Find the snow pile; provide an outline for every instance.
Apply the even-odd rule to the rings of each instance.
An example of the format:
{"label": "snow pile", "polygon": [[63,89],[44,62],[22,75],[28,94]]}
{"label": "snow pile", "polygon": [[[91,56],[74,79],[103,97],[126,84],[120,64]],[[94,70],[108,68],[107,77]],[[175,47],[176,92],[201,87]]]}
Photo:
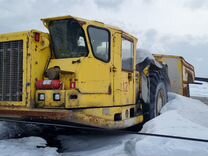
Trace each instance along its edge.
{"label": "snow pile", "polygon": [[[177,112],[180,116],[194,123],[202,126],[208,128],[208,120],[205,119],[208,119],[208,106],[201,102],[202,101],[196,100],[182,96],[174,94],[170,94],[169,96],[171,99],[165,106],[162,110],[162,114],[163,113],[167,112],[168,113],[173,110]],[[208,133],[208,132],[206,133],[207,135]]]}
{"label": "snow pile", "polygon": [[[208,119],[208,106],[204,104],[199,101],[173,94],[171,94],[170,97],[173,98],[162,110],[162,115],[161,115],[145,124],[142,132],[180,136],[197,138],[206,139],[208,140]],[[144,137],[139,141],[137,141],[136,146],[136,154],[139,155],[150,156],[154,155],[165,156],[174,156],[176,155],[181,156],[185,155],[194,156],[204,156],[208,154],[208,143],[197,142],[191,141],[179,140],[164,138]]]}
{"label": "snow pile", "polygon": [[[117,155],[122,156],[151,156],[155,155],[160,156],[181,156],[185,155],[194,156],[204,156],[208,154],[208,143],[197,142],[193,141],[180,140],[165,138],[152,137],[148,136],[130,135],[119,136],[103,137],[92,137],[80,136],[78,137],[74,136],[69,138],[61,139],[65,145],[65,151],[64,156],[76,156],[78,155],[83,156],[87,155],[98,156],[113,156]],[[174,94],[169,94],[170,100],[163,108],[160,116],[146,123],[143,128],[141,132],[160,134],[180,136],[187,137],[199,138],[204,139],[208,139],[208,106],[197,100],[195,100],[178,95]],[[78,147],[77,145],[83,144],[84,141],[84,145]],[[74,139],[77,142],[73,142]]]}

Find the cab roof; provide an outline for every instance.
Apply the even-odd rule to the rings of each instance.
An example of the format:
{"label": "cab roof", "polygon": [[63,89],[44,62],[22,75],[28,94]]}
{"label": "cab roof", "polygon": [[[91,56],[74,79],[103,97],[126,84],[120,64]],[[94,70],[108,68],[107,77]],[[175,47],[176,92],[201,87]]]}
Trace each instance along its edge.
{"label": "cab roof", "polygon": [[100,26],[111,29],[118,31],[121,31],[119,32],[124,33],[136,39],[136,40],[138,39],[134,36],[128,33],[123,31],[123,30],[118,27],[113,26],[106,24],[105,24],[102,22],[97,21],[93,20],[84,19],[82,18],[69,15],[65,16],[53,17],[41,19],[42,20],[44,25],[48,28],[48,25],[50,21],[62,20],[67,19],[74,19],[78,21],[80,23],[86,24],[84,23],[86,23],[90,25]]}

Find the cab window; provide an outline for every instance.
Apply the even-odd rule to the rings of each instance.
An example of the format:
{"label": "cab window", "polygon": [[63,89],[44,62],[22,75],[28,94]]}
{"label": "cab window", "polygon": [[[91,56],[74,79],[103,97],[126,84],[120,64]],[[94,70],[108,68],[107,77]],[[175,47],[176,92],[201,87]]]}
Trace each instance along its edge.
{"label": "cab window", "polygon": [[85,34],[83,29],[79,23],[76,20],[72,19],[66,19],[68,20],[63,20],[51,21],[49,25],[49,29],[51,37],[52,42],[52,46],[53,52],[55,56],[57,59],[62,58],[69,58],[84,57],[88,55],[88,50],[86,42]]}
{"label": "cab window", "polygon": [[95,57],[96,58],[102,61],[107,62],[110,60],[110,34],[108,30],[100,28],[90,26],[88,29],[90,41],[91,43],[93,54]]}
{"label": "cab window", "polygon": [[134,49],[133,45],[133,42],[126,39],[122,38],[122,70],[127,71],[133,71],[133,47]]}

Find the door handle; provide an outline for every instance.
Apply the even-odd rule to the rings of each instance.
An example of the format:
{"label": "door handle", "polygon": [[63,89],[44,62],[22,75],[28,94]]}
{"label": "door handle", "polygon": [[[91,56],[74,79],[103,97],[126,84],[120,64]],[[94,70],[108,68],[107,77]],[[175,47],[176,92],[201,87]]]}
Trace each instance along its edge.
{"label": "door handle", "polygon": [[128,79],[131,81],[133,78],[132,74],[133,75],[132,73],[128,73]]}
{"label": "door handle", "polygon": [[111,69],[112,72],[116,72],[117,70],[118,69],[114,66],[112,66]]}

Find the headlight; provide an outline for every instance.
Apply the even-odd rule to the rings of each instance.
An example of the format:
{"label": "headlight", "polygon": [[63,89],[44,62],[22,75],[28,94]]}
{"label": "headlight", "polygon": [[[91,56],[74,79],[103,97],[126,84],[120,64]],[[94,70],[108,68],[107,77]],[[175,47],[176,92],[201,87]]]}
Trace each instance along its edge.
{"label": "headlight", "polygon": [[38,100],[40,101],[44,101],[45,99],[45,94],[43,93],[39,93],[38,96]]}
{"label": "headlight", "polygon": [[53,96],[53,100],[56,101],[60,101],[61,99],[61,95],[58,93],[54,93]]}

